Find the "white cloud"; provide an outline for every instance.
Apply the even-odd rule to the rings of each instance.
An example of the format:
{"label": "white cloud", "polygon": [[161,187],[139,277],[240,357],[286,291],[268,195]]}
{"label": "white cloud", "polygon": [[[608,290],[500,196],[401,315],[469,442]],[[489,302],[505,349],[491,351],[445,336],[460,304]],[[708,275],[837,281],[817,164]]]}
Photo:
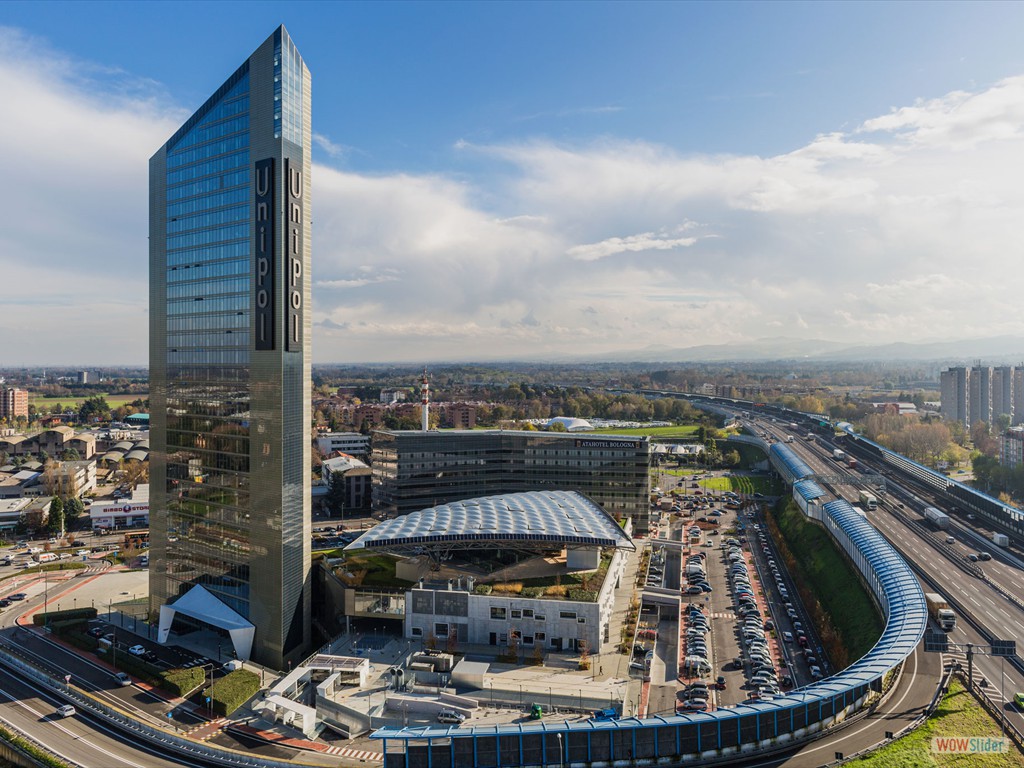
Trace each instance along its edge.
{"label": "white cloud", "polygon": [[648,232],[624,237],[612,237],[599,242],[574,246],[568,249],[567,254],[572,258],[583,261],[591,261],[622,253],[655,250],[666,250],[690,246],[697,242],[697,238],[691,237],[670,239],[659,237],[652,232]]}
{"label": "white cloud", "polygon": [[[1024,163],[1024,78],[1009,78],[987,89],[930,99],[863,122],[853,133],[824,133],[779,156],[684,154],[661,145],[607,138],[585,144],[535,138],[490,145],[459,142],[460,173],[359,175],[318,164],[314,167],[314,346],[317,361],[554,358],[652,346],[674,347],[754,339],[771,333],[867,342],[1024,332],[1016,298],[1024,291],[1018,244],[1024,189],[1010,171]],[[146,360],[147,256],[147,161],[185,116],[151,84],[69,61],[10,30],[0,30],[0,83],[12,108],[0,123],[0,162],[7,182],[0,193],[0,258],[7,284],[20,288],[3,296],[0,326],[5,362],[60,362],[73,350],[84,364]],[[347,150],[318,133],[318,148]]]}

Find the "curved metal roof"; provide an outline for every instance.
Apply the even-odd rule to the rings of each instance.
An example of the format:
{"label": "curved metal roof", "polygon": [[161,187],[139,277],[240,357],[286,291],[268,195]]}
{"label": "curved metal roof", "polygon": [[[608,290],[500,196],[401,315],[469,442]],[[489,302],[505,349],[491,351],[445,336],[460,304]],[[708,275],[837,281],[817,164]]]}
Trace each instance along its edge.
{"label": "curved metal roof", "polygon": [[825,491],[816,482],[809,480],[799,481],[794,484],[794,490],[806,501],[810,501],[822,497],[826,495]]}
{"label": "curved metal roof", "polygon": [[789,447],[781,443],[775,443],[770,447],[769,452],[772,463],[783,477],[786,482],[791,483],[813,474],[813,470]]}
{"label": "curved metal roof", "polygon": [[573,547],[596,546],[635,549],[634,543],[617,522],[600,507],[579,493],[567,491],[536,491],[469,499],[418,511],[384,522],[365,533],[345,548],[399,550],[441,544],[450,548],[477,546],[483,541],[513,542],[521,546],[531,542]]}
{"label": "curved metal roof", "polygon": [[859,515],[848,501],[841,500],[822,505],[824,519],[831,532],[844,547],[846,541],[863,556],[868,572],[868,584],[875,590],[886,616],[886,625],[877,643],[865,656],[835,675],[791,691],[776,699],[745,703],[712,711],[653,716],[645,719],[629,718],[597,723],[589,722],[548,722],[485,726],[463,726],[457,729],[434,726],[415,728],[382,728],[371,734],[371,738],[411,741],[424,739],[495,734],[523,734],[540,731],[569,733],[596,729],[613,730],[693,723],[717,723],[734,720],[747,714],[777,712],[827,700],[875,681],[910,655],[922,638],[928,621],[927,609],[922,589],[909,566],[871,524]]}

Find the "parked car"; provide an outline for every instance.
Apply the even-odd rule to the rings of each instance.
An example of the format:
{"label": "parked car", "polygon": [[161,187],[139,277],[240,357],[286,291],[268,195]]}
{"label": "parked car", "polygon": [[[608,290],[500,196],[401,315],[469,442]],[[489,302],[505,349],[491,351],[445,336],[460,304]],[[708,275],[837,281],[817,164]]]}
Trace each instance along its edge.
{"label": "parked car", "polygon": [[461,725],[466,719],[465,715],[454,710],[440,710],[436,716],[437,722],[448,724]]}

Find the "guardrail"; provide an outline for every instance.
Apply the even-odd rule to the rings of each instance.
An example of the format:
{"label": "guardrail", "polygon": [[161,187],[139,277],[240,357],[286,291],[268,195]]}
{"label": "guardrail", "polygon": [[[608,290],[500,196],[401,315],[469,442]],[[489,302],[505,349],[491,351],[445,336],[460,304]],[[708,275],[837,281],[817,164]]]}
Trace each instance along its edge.
{"label": "guardrail", "polygon": [[[53,694],[103,720],[123,733],[127,733],[158,750],[165,750],[170,753],[184,754],[213,765],[235,768],[293,768],[312,764],[295,761],[279,761],[216,747],[202,742],[192,741],[179,734],[133,719],[129,715],[99,701],[74,685],[67,685],[24,661],[5,648],[0,647],[0,663],[20,675],[42,685]],[[53,753],[48,747],[42,746],[47,752]]]}

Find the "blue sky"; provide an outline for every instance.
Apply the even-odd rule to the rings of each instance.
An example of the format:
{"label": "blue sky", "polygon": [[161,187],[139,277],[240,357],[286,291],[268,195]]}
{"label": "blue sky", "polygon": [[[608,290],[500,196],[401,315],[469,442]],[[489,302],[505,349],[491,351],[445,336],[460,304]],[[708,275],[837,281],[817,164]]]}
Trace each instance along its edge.
{"label": "blue sky", "polygon": [[[4,364],[145,362],[146,327],[130,320],[145,310],[145,160],[280,22],[287,26],[313,74],[315,151],[314,290],[315,361],[555,358],[787,336],[865,343],[1023,332],[1024,320],[1016,308],[1016,223],[1024,200],[1004,172],[1021,158],[1024,3],[87,3],[6,2],[0,8],[0,78],[17,96],[19,115],[0,131],[0,160],[22,184],[0,214],[0,264],[29,249],[50,265],[49,279],[22,295],[3,297]],[[51,324],[70,336],[74,358],[31,342],[25,332]],[[98,302],[113,275],[120,289]],[[127,204],[102,207],[104,193]]]}

